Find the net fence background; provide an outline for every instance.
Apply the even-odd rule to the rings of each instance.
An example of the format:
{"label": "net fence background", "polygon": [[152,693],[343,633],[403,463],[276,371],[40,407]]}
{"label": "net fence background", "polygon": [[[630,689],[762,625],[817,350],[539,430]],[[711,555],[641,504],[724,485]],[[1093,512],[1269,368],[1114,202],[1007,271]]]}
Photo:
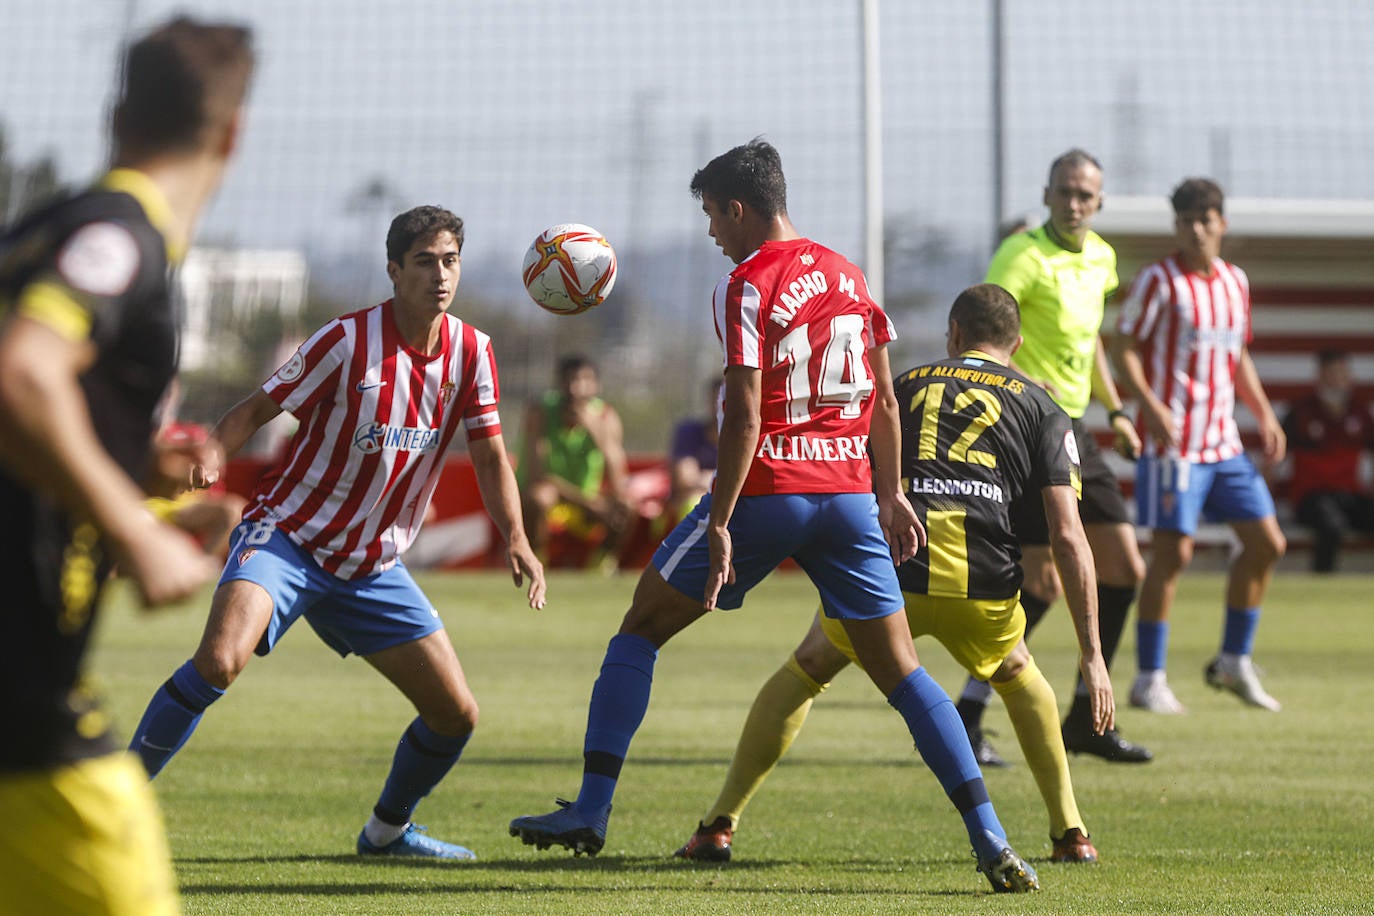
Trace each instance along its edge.
{"label": "net fence background", "polygon": [[[760,134],[779,146],[789,180],[791,213],[800,231],[862,260],[861,10],[859,0],[697,0],[691,3],[418,0],[402,5],[344,0],[177,2],[94,0],[0,0],[1,202],[7,217],[46,185],[88,182],[105,162],[104,125],[119,49],[126,37],[178,10],[255,26],[261,63],[240,157],[201,226],[203,246],[297,253],[309,270],[302,314],[283,314],[270,295],[258,311],[210,306],[228,323],[212,337],[214,359],[189,375],[183,415],[209,421],[276,365],[276,336],[294,340],[327,317],[386,297],[383,239],[391,215],[418,203],[440,203],[464,216],[468,232],[458,313],[495,337],[510,437],[517,403],[550,383],[557,356],[585,351],[600,363],[607,396],[622,409],[632,450],[662,450],[673,418],[700,410],[701,383],[720,367],[707,301],[713,284],[730,266],[713,246],[687,186],[693,171],[718,152]],[[999,219],[1039,213],[1045,166],[1056,153],[1078,144],[1103,158],[1110,194],[1165,194],[1186,174],[1212,174],[1236,197],[1374,199],[1374,4],[1356,0],[1131,0],[1091,5],[1062,0],[1004,3],[1005,213],[993,213],[992,3],[888,2],[880,10],[887,305],[899,327],[894,368],[940,352],[949,298],[982,274]],[[591,224],[609,236],[621,259],[616,293],[598,312],[572,319],[546,316],[525,298],[517,277],[524,247],[542,227],[566,220]]]}

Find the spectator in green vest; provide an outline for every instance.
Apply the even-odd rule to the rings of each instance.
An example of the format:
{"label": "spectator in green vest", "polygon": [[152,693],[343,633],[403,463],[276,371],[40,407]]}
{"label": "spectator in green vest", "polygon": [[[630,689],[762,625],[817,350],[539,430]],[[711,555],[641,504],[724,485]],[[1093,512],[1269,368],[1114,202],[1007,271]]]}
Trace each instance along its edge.
{"label": "spectator in green vest", "polygon": [[601,398],[597,367],[584,356],[568,356],[558,362],[556,387],[530,402],[524,417],[519,475],[526,530],[536,551],[551,565],[559,565],[560,556],[550,556],[551,540],[567,538],[585,547],[583,563],[597,554],[607,566],[614,563],[633,514],[626,496],[627,466],[621,419],[615,409]]}

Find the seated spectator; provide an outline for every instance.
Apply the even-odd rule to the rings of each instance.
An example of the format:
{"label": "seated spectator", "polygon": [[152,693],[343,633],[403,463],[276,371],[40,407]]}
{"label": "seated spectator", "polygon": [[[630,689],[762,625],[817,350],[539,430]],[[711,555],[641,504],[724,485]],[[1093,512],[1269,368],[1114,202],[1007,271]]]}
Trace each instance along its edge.
{"label": "seated spectator", "polygon": [[1346,531],[1374,532],[1374,496],[1360,480],[1360,463],[1365,452],[1374,448],[1374,402],[1355,396],[1349,357],[1341,351],[1325,351],[1319,355],[1316,385],[1312,393],[1293,404],[1283,423],[1293,461],[1289,493],[1299,523],[1314,530],[1313,572],[1334,572]]}
{"label": "seated spectator", "polygon": [[668,459],[671,487],[666,513],[671,527],[691,510],[703,495],[709,492],[716,467],[719,424],[717,415],[721,385],[719,379],[711,379],[703,389],[705,413],[701,416],[683,419],[674,427]]}
{"label": "seated spectator", "polygon": [[[557,371],[557,387],[530,403],[525,413],[518,475],[526,530],[533,547],[550,566],[589,565],[596,556],[607,569],[613,569],[625,533],[632,518],[632,509],[626,497],[627,461],[623,445],[623,427],[618,413],[600,397],[600,381],[596,366],[583,356],[570,356],[560,361]],[[571,541],[576,549],[562,552],[560,541]]]}

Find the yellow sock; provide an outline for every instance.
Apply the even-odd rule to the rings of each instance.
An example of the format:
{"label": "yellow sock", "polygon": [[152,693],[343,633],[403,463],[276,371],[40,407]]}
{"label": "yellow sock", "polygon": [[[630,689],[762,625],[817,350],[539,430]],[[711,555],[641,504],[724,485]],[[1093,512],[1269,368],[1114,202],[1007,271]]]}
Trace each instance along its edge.
{"label": "yellow sock", "polygon": [[1036,781],[1048,810],[1052,838],[1061,837],[1071,826],[1087,832],[1076,804],[1059,724],[1057,705],[1053,689],[1032,658],[1028,665],[1016,678],[1004,683],[993,683],[993,687],[1002,698],[1026,760]]}
{"label": "yellow sock", "polygon": [[805,673],[793,655],[761,688],[750,710],[720,794],[705,818],[707,825],[722,816],[729,816],[733,828],[737,827],[743,810],[753,795],[789,748],[805,722],[813,701],[828,685],[818,683]]}

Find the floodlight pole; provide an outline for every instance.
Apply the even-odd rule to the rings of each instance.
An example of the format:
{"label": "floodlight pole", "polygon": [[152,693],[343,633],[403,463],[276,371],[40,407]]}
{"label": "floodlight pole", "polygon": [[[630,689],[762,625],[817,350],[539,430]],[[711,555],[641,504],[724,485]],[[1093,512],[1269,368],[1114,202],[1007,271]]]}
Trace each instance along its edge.
{"label": "floodlight pole", "polygon": [[990,0],[991,14],[990,58],[991,62],[992,180],[992,217],[993,247],[998,245],[1001,226],[1005,216],[1005,163],[1006,159],[1005,116],[1004,43],[1004,11],[1003,0]]}
{"label": "floodlight pole", "polygon": [[862,25],[862,89],[864,212],[864,269],[870,292],[877,303],[883,303],[884,281],[883,174],[881,103],[881,80],[879,46],[879,0],[860,0]]}

